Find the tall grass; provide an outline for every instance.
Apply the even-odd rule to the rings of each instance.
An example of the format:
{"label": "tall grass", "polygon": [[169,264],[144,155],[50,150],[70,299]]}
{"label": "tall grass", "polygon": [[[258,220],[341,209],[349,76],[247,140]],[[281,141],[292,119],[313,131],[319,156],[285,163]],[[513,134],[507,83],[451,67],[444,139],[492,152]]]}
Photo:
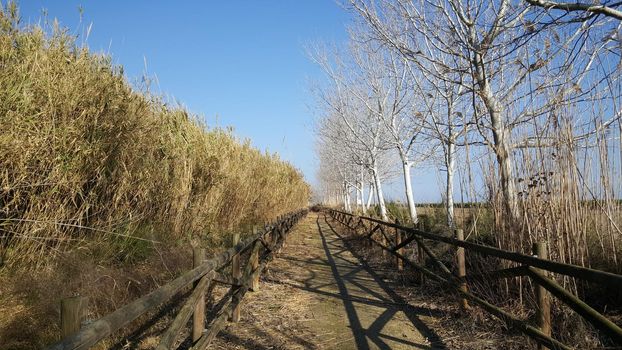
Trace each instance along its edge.
{"label": "tall grass", "polygon": [[182,108],[169,106],[163,99],[131,86],[124,77],[122,67],[113,65],[109,56],[92,53],[64,28],[20,25],[17,5],[9,2],[0,12],[0,345],[4,349],[25,349],[40,348],[58,338],[58,301],[75,293],[89,297],[89,319],[97,318],[165,283],[190,266],[190,245],[200,245],[213,251],[219,249],[232,231],[244,231],[284,213],[308,204],[309,188],[299,171],[273,154],[262,153],[234,136],[230,130],[209,128]]}
{"label": "tall grass", "polygon": [[170,106],[158,97],[134,89],[127,81],[120,66],[113,65],[109,56],[92,53],[61,27],[21,26],[16,4],[10,2],[0,12],[0,240],[4,268],[37,267],[69,249],[84,246],[96,246],[124,259],[144,251],[150,244],[189,242],[193,244],[220,244],[227,232],[244,229],[307,204],[309,189],[300,172],[276,156],[258,151],[226,130],[208,128],[182,108]]}

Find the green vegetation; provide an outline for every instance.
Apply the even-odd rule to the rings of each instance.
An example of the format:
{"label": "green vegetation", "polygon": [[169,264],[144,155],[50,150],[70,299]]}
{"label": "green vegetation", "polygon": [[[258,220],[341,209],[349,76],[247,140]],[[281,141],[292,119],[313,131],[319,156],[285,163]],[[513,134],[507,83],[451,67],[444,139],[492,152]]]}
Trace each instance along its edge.
{"label": "green vegetation", "polygon": [[[107,282],[108,295],[93,296],[96,312],[105,312],[132,297],[146,293],[160,279],[170,279],[186,261],[177,257],[182,253],[188,255],[189,245],[202,245],[214,250],[227,241],[229,232],[244,230],[308,204],[309,189],[300,172],[274,155],[265,154],[233,136],[230,130],[210,129],[182,108],[172,107],[156,96],[138,91],[127,82],[121,67],[113,65],[110,57],[92,53],[64,29],[57,26],[47,30],[38,26],[21,27],[16,5],[10,2],[0,13],[0,205],[0,315],[0,344],[7,338],[27,349],[55,331],[55,306],[61,296],[73,293],[94,291],[99,280],[91,275],[107,273],[116,283]],[[150,280],[136,290],[114,291],[118,279]],[[17,282],[25,274],[49,285],[45,288]],[[80,259],[80,269],[68,268],[63,263],[69,259]],[[31,339],[19,344],[19,334]],[[154,251],[158,252],[158,264],[153,264]],[[148,273],[150,268],[162,268],[156,273]],[[141,271],[131,270],[140,262]],[[80,283],[69,283],[76,278],[82,279]],[[22,329],[14,334],[6,329]],[[17,322],[19,316],[28,322]],[[33,334],[34,327],[43,327]]]}

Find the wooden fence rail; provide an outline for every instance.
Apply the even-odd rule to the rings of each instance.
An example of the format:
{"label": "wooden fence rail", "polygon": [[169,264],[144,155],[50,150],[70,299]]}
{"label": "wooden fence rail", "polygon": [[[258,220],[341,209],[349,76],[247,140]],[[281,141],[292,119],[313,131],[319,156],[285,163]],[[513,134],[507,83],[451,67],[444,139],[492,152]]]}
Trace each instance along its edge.
{"label": "wooden fence rail", "polygon": [[[351,231],[358,233],[362,230],[364,237],[406,264],[416,269],[420,274],[422,283],[425,276],[449,288],[460,296],[460,303],[463,308],[468,308],[470,302],[479,306],[502,320],[509,326],[516,328],[535,340],[541,349],[571,349],[573,348],[551,337],[550,303],[549,294],[553,295],[617,344],[622,346],[622,329],[613,322],[568,291],[546,274],[555,273],[622,290],[622,276],[608,272],[547,260],[545,244],[534,244],[534,255],[532,256],[465,241],[461,232],[457,230],[455,238],[440,235],[369,217],[359,216],[333,209],[325,208],[331,217]],[[469,281],[507,278],[527,275],[536,284],[537,325],[533,326],[517,317],[473,294],[466,285]],[[519,266],[478,274],[466,274],[464,252],[473,252],[498,258],[520,264]],[[456,268],[454,272],[443,263],[425,243],[424,239],[448,244],[456,247]],[[419,253],[415,262],[402,254],[403,248],[414,243]],[[388,227],[403,233],[393,242],[384,232]],[[425,263],[425,253],[440,273],[431,270]]]}
{"label": "wooden fence rail", "polygon": [[[207,260],[202,249],[194,249],[194,267],[171,282],[99,319],[81,328],[80,323],[86,303],[83,298],[78,301],[64,301],[62,318],[63,332],[63,339],[47,348],[51,350],[78,350],[87,349],[116,331],[121,329],[142,315],[154,310],[186,288],[193,286],[192,292],[161,339],[157,349],[170,349],[177,342],[180,333],[193,315],[192,340],[194,350],[205,349],[224,326],[228,318],[235,320],[240,308],[240,303],[247,291],[258,288],[258,279],[268,262],[272,260],[276,251],[284,244],[286,235],[293,226],[308,212],[304,209],[279,217],[277,221],[264,227],[260,232],[254,231],[254,235],[241,242],[235,242],[233,247]],[[205,299],[210,289],[210,284],[223,283],[230,285],[230,290],[221,301],[212,321],[205,327]],[[242,255],[250,250],[246,266],[242,269],[240,260]],[[218,272],[233,264],[233,269],[229,274]]]}

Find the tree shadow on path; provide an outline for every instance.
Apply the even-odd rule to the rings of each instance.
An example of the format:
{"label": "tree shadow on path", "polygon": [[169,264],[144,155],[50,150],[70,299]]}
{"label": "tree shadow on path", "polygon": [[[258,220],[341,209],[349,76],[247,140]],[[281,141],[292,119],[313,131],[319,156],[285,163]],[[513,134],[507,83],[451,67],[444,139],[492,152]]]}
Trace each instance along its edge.
{"label": "tree shadow on path", "polygon": [[[373,348],[386,349],[391,349],[390,342],[419,349],[446,349],[445,345],[438,335],[420,319],[418,315],[431,314],[428,309],[411,306],[386,283],[366,262],[361,256],[356,253],[331,225],[324,215],[324,221],[327,227],[320,222],[320,216],[318,215],[316,222],[325,255],[347,315],[357,349],[364,350]],[[421,335],[426,338],[430,345],[416,343],[394,334],[386,334],[382,332],[386,325],[394,319],[400,311]],[[371,305],[385,309],[365,328],[362,323],[359,313],[363,312],[360,306],[357,311],[357,305],[360,301],[364,305]],[[364,282],[355,276],[360,273],[366,274],[372,277],[371,281],[366,278]],[[306,287],[312,291],[321,294],[325,294],[328,292],[319,290],[319,287],[311,288]],[[349,253],[356,258],[354,262],[343,256],[344,253]],[[353,291],[365,293],[369,298],[353,295]],[[337,266],[349,266],[346,270]]]}

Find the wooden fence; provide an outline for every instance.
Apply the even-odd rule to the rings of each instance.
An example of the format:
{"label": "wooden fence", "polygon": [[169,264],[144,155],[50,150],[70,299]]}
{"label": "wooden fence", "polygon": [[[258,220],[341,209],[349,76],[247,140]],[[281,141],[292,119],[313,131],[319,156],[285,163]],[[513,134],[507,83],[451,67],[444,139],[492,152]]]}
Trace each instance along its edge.
{"label": "wooden fence", "polygon": [[[561,286],[546,274],[554,273],[596,283],[622,292],[622,275],[547,260],[546,245],[539,243],[534,245],[534,255],[527,255],[465,241],[461,230],[456,230],[456,237],[448,237],[405,226],[368,217],[358,216],[338,210],[325,209],[331,217],[353,232],[363,231],[364,237],[395,257],[398,270],[405,263],[418,271],[422,282],[426,276],[460,295],[460,303],[463,308],[469,308],[469,302],[477,305],[502,320],[509,326],[519,330],[535,340],[541,349],[571,349],[573,348],[551,337],[550,293],[581,316],[597,329],[607,335],[615,344],[622,345],[622,331],[620,327]],[[468,286],[469,282],[517,277],[528,276],[534,284],[537,306],[537,325],[534,326],[470,292]],[[498,258],[516,266],[514,267],[470,275],[466,273],[465,258],[465,251]],[[430,248],[424,243],[424,239],[448,244],[455,247],[456,267],[448,266],[440,260]],[[412,243],[416,244],[418,252],[416,262],[403,254],[403,249]],[[434,267],[435,272],[426,263],[426,255]],[[390,237],[393,232],[395,237]]]}
{"label": "wooden fence", "polygon": [[[205,349],[225,325],[228,319],[236,323],[240,316],[240,302],[248,290],[257,290],[260,275],[274,255],[284,244],[286,235],[293,226],[306,214],[308,210],[300,210],[281,217],[274,223],[266,226],[262,231],[239,243],[239,234],[234,236],[234,246],[206,261],[204,249],[195,248],[193,252],[194,268],[169,283],[99,319],[80,328],[86,302],[81,297],[66,299],[61,302],[61,328],[63,339],[47,348],[51,350],[72,349],[87,349],[116,331],[121,329],[142,315],[152,311],[192,285],[192,292],[166,331],[161,337],[157,349],[170,349],[175,345],[182,330],[192,315],[192,341],[194,350]],[[213,317],[206,328],[205,311],[205,297],[214,283],[220,283],[232,286],[221,301],[216,303],[218,310],[212,310]],[[229,273],[222,272],[231,265]],[[244,256],[245,264],[241,264]]]}

